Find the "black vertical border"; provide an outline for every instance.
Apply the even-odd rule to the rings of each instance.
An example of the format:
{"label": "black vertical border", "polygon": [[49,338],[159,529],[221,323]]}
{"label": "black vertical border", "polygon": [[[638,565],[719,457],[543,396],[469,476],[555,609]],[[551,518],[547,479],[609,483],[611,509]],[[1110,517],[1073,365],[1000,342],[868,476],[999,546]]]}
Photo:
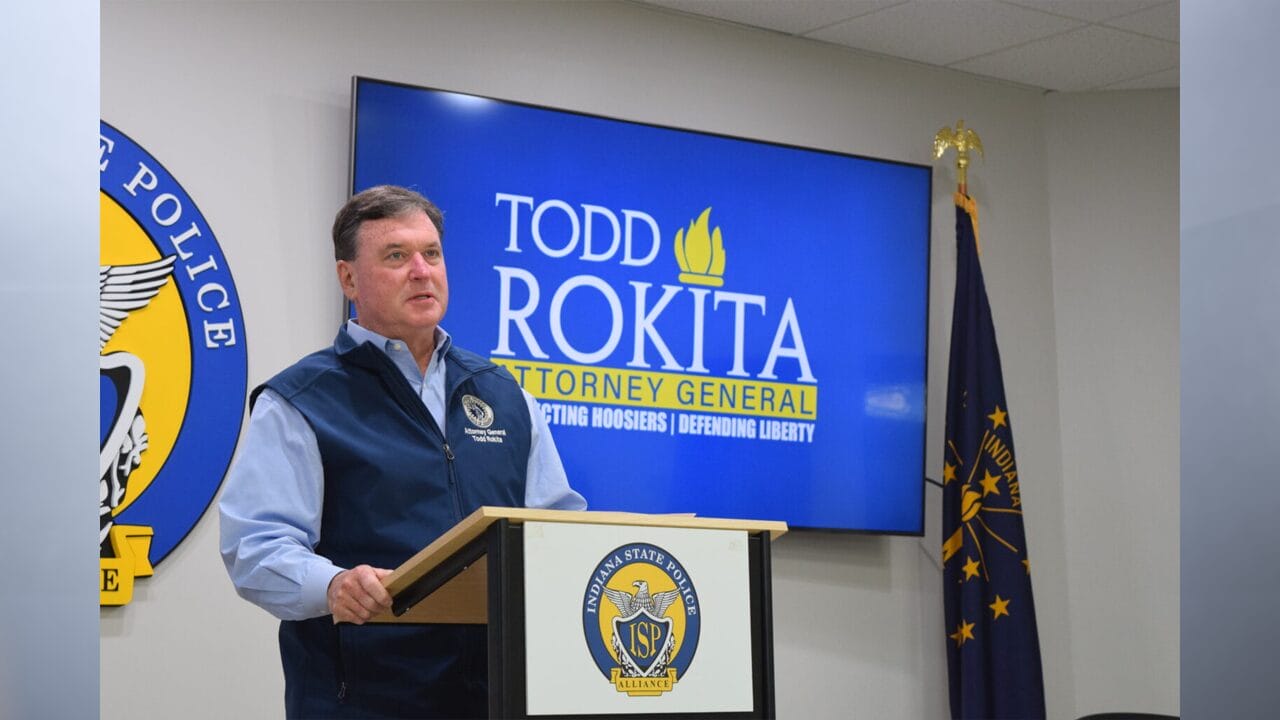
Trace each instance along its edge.
{"label": "black vertical border", "polygon": [[497,521],[487,530],[488,562],[487,568],[488,584],[487,592],[489,612],[488,636],[489,718],[527,718],[526,687],[526,655],[523,528],[504,518]]}
{"label": "black vertical border", "polygon": [[751,603],[751,627],[753,662],[753,688],[755,713],[757,717],[776,718],[776,702],[774,680],[773,635],[771,583],[771,548],[769,532],[760,532],[748,536],[749,579]]}

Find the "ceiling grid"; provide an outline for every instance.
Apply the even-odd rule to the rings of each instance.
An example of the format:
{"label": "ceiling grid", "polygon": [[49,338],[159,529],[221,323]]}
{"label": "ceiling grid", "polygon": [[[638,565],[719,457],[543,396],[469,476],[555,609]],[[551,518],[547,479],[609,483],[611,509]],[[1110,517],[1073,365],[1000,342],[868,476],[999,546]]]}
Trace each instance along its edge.
{"label": "ceiling grid", "polygon": [[1179,0],[632,0],[640,4],[763,29],[879,55],[952,69],[1020,85],[1061,92],[1179,87]]}

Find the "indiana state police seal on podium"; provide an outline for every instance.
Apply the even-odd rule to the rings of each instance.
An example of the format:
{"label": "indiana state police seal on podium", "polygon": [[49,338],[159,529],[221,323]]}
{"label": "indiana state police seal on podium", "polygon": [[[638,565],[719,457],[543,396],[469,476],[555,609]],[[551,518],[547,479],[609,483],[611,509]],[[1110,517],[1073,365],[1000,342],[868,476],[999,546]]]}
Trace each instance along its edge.
{"label": "indiana state police seal on podium", "polygon": [[699,604],[693,582],[681,564],[664,549],[647,543],[634,543],[618,547],[599,562],[588,582],[583,601],[582,619],[587,646],[595,663],[605,677],[619,691],[633,697],[658,696],[671,691],[687,671],[694,656],[700,634]]}

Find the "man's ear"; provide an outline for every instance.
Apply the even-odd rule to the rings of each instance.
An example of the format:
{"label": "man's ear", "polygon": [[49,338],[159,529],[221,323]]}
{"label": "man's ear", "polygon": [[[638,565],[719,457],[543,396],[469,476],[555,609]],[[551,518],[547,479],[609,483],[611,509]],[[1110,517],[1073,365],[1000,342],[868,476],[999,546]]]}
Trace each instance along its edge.
{"label": "man's ear", "polygon": [[336,270],[339,283],[342,290],[347,299],[354,302],[357,296],[354,271],[349,262],[342,260],[338,260],[336,264]]}

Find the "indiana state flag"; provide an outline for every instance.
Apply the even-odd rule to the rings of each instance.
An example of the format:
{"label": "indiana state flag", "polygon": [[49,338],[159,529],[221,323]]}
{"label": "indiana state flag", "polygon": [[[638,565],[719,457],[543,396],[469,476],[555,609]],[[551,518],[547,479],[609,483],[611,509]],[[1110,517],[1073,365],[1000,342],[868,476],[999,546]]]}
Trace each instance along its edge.
{"label": "indiana state flag", "polygon": [[978,254],[976,206],[969,197],[956,193],[957,270],[948,386],[943,483],[943,540],[944,587],[951,711],[954,719],[1028,719],[1045,717],[1042,671],[1022,513],[1019,476],[996,339]]}

